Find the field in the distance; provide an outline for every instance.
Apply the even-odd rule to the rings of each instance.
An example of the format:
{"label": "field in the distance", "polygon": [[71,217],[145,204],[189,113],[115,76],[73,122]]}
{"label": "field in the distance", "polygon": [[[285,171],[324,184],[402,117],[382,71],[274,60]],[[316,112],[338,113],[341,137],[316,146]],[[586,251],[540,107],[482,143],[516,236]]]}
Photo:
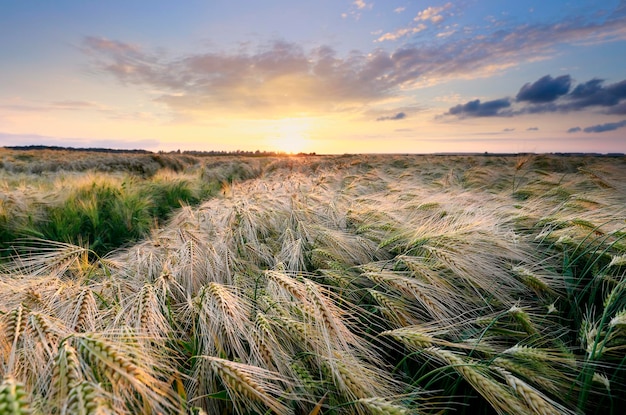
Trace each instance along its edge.
{"label": "field in the distance", "polygon": [[81,414],[109,413],[306,414],[618,414],[626,400],[626,157],[529,155],[509,156],[360,155],[293,157],[202,157],[197,155],[76,153],[0,150],[0,378],[0,413]]}

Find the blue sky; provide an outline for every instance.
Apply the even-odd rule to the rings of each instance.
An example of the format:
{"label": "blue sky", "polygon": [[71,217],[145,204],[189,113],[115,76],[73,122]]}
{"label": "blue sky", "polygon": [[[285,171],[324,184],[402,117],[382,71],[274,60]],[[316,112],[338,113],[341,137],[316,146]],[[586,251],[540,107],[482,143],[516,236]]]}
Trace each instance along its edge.
{"label": "blue sky", "polygon": [[83,147],[143,148],[151,150],[278,150],[326,153],[365,152],[566,152],[571,151],[626,152],[626,1],[406,1],[322,0],[314,2],[284,1],[130,1],[4,1],[0,7],[0,145],[44,144]]}

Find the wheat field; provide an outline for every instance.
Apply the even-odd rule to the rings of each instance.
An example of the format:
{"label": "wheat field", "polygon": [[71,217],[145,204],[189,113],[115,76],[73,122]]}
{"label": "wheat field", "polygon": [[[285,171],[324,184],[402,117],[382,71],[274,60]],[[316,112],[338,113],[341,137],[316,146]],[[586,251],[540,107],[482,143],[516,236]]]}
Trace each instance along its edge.
{"label": "wheat field", "polygon": [[[5,161],[0,180],[0,235],[6,251],[0,264],[0,414],[489,414],[617,414],[626,402],[626,157],[531,155],[501,156],[375,155],[239,158],[172,157],[147,174],[136,169],[142,162],[108,163],[108,173],[96,175],[97,163],[73,170],[36,171],[0,152]],[[72,188],[100,189],[97,180],[107,180],[105,198],[119,197],[114,212],[133,205],[128,217],[103,216],[104,206],[94,202],[84,219],[91,227],[76,228],[85,235],[52,234],[47,228],[61,219]],[[186,186],[169,213],[152,212],[134,234],[93,247],[94,223],[106,222],[105,236],[117,219],[133,230],[133,219],[167,199],[152,199],[157,183],[182,183]],[[70,203],[88,205],[89,198],[77,198]]]}

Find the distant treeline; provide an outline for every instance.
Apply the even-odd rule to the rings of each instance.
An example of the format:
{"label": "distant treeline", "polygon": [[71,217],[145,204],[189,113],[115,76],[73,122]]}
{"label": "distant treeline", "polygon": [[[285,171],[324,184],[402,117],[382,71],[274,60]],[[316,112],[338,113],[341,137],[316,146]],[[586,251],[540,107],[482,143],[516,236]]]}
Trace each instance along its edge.
{"label": "distant treeline", "polygon": [[[183,151],[182,154],[185,154],[197,156],[234,156],[257,157],[280,156],[289,156],[294,155],[290,153],[269,151],[262,151],[258,150],[254,151],[245,151],[241,150],[231,151],[195,151]],[[300,156],[315,156],[318,155],[314,152],[310,153],[305,153],[301,152],[295,155]]]}
{"label": "distant treeline", "polygon": [[[20,151],[39,150],[72,151],[79,152],[118,153],[145,154],[155,154],[151,151],[138,149],[120,149],[98,148],[80,148],[56,146],[33,145],[27,146],[3,146],[7,149]],[[263,151],[258,150],[254,151],[244,151],[240,150],[232,151],[195,151],[193,150],[183,151],[178,150],[169,152],[171,154],[184,154],[198,156],[242,156],[255,157],[282,156],[293,155],[285,152]],[[317,153],[301,153],[296,154],[299,156],[315,156]],[[158,154],[168,154],[168,152],[159,151]]]}
{"label": "distant treeline", "polygon": [[147,150],[133,149],[119,149],[97,148],[82,148],[66,147],[56,146],[34,145],[27,146],[4,146],[4,148],[12,150],[24,151],[33,150],[42,150],[65,151],[88,152],[113,153],[123,153],[144,154],[148,154],[153,153]]}

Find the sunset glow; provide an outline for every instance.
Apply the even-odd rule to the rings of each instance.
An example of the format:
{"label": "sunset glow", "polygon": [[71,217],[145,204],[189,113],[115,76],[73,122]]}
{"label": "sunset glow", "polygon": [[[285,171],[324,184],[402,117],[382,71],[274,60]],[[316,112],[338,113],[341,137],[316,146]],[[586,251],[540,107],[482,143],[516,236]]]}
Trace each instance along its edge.
{"label": "sunset glow", "polygon": [[274,0],[263,2],[170,2],[165,0],[126,2],[84,2],[69,0],[45,3],[28,0],[4,4],[0,16],[0,145],[48,145],[82,147],[140,148],[151,150],[248,150],[331,153],[356,152],[420,153],[425,152],[626,152],[626,12],[626,3],[620,0],[557,2],[471,0],[464,2],[351,1],[301,2]]}
{"label": "sunset glow", "polygon": [[309,121],[295,118],[293,119],[290,118],[281,120],[277,123],[277,127],[273,132],[274,134],[267,140],[274,151],[284,152],[296,154],[302,152],[310,152],[308,148],[312,147],[312,141],[308,138],[309,132]]}

